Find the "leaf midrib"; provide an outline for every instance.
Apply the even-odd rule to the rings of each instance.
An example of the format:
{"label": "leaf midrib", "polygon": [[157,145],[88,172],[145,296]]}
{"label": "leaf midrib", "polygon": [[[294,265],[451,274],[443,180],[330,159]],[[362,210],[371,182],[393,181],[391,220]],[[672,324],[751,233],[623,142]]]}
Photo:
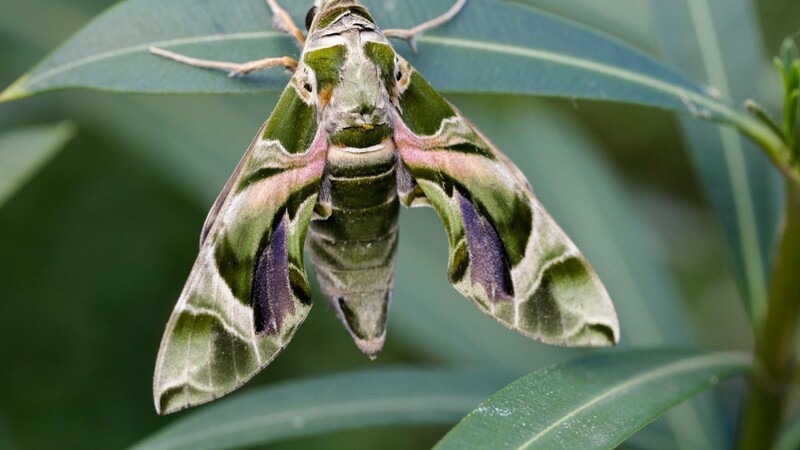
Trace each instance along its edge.
{"label": "leaf midrib", "polygon": [[81,66],[106,59],[110,59],[138,52],[146,51],[151,47],[167,47],[187,44],[221,42],[235,40],[243,40],[282,37],[286,37],[286,34],[275,31],[261,31],[259,32],[252,32],[232,33],[198,36],[159,41],[155,41],[150,43],[139,44],[99,53],[72,61],[36,75],[28,80],[28,84],[31,85],[56,75],[73,69]]}
{"label": "leaf midrib", "polygon": [[[740,120],[738,113],[732,110],[726,105],[699,93],[661,80],[607,64],[549,51],[533,49],[505,44],[500,44],[462,38],[422,35],[417,41],[447,46],[469,48],[513,55],[571,66],[629,81],[666,93],[682,101],[691,113],[699,115],[715,113],[734,123]],[[166,47],[190,44],[239,40],[285,37],[285,34],[275,31],[261,31],[197,36],[139,44],[88,56],[43,72],[29,79],[27,85],[32,86],[56,75],[90,63],[147,50],[150,46]]]}

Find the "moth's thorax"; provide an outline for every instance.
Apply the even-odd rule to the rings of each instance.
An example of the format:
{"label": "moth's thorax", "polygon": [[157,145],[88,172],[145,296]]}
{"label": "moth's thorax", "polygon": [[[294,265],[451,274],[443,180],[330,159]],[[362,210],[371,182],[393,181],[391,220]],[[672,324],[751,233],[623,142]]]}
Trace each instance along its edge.
{"label": "moth's thorax", "polygon": [[311,32],[304,51],[304,69],[311,84],[315,89],[311,96],[316,109],[319,123],[324,126],[333,143],[346,147],[364,148],[376,145],[392,134],[391,121],[393,105],[382,69],[369,54],[367,46],[381,45],[391,49],[388,41],[369,19],[344,9],[327,27]]}

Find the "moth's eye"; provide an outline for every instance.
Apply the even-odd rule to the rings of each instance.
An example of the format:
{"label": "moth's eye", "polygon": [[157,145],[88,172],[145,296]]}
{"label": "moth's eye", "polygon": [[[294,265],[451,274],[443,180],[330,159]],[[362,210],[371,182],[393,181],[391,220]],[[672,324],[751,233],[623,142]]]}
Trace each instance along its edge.
{"label": "moth's eye", "polygon": [[305,23],[307,31],[308,29],[309,31],[313,21],[313,20],[316,14],[317,10],[316,6],[315,6],[311,8],[310,8],[306,16]]}
{"label": "moth's eye", "polygon": [[395,73],[395,75],[396,81],[400,81],[402,77],[402,72],[401,74],[400,70],[396,70]]}
{"label": "moth's eye", "polygon": [[306,82],[303,87],[307,92],[311,93],[312,91],[312,87],[310,83]]}

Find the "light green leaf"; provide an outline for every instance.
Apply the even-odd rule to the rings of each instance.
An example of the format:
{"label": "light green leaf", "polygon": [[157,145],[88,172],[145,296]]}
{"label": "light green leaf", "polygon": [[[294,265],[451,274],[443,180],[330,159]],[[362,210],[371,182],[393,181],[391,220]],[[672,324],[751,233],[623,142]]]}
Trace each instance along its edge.
{"label": "light green leaf", "polygon": [[729,353],[701,353],[665,350],[638,350],[629,352],[586,358],[540,370],[511,384],[480,405],[445,436],[435,448],[440,450],[470,448],[492,449],[575,448],[612,449],[672,407],[722,380],[744,372],[749,366],[749,358],[743,354]]}
{"label": "light green leaf", "polygon": [[[748,313],[754,324],[760,323],[765,311],[769,263],[780,210],[782,191],[779,175],[753,144],[737,134],[734,130],[684,118],[680,123],[711,203],[726,237],[737,282],[742,289]],[[749,0],[681,0],[673,2],[654,0],[652,4],[663,50],[668,61],[698,80],[705,80],[726,97],[741,101],[758,93],[756,87],[765,59],[761,51],[760,36],[753,6]],[[737,39],[733,42],[728,37],[736,35]]]}
{"label": "light green leaf", "polygon": [[59,151],[74,134],[75,130],[71,124],[63,123],[57,125],[30,127],[8,132],[0,136],[0,208],[26,182]]}
{"label": "light green leaf", "polygon": [[134,446],[133,450],[169,450],[202,448],[208,450],[250,447],[287,439],[349,429],[383,425],[452,424],[509,380],[485,372],[445,370],[395,369],[336,375],[302,381],[296,381],[262,388],[228,398],[181,419]]}

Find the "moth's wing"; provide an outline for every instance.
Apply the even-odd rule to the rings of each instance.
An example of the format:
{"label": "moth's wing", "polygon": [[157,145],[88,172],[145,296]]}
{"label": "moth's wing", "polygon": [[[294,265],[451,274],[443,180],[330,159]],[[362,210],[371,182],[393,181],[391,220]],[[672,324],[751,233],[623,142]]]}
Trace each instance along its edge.
{"label": "moth's wing", "polygon": [[485,312],[507,326],[535,339],[551,344],[570,346],[603,346],[616,344],[619,334],[618,320],[608,293],[590,264],[537,200],[524,175],[416,72],[412,70],[409,78],[401,81],[399,99],[400,113],[395,115],[395,141],[402,161],[398,187],[402,200],[407,206],[432,205],[444,223],[450,243],[449,274],[451,282],[462,294],[471,299]]}
{"label": "moth's wing", "polygon": [[161,413],[168,413],[215,399],[237,388],[271,362],[288,342],[310,309],[310,294],[303,259],[304,241],[318,195],[325,166],[327,139],[322,129],[318,129],[311,106],[304,103],[291,83],[282,96],[274,112],[254,140],[209,216],[198,257],[166,328],[159,352],[154,377],[154,394],[156,409]]}
{"label": "moth's wing", "polygon": [[[240,160],[236,167],[210,209],[204,222],[200,236],[200,246],[202,247],[211,229],[214,224],[225,201],[228,197],[231,190],[238,179],[247,161],[249,160],[255,146],[252,142],[251,145]],[[262,126],[257,136],[262,136],[266,123]]]}

